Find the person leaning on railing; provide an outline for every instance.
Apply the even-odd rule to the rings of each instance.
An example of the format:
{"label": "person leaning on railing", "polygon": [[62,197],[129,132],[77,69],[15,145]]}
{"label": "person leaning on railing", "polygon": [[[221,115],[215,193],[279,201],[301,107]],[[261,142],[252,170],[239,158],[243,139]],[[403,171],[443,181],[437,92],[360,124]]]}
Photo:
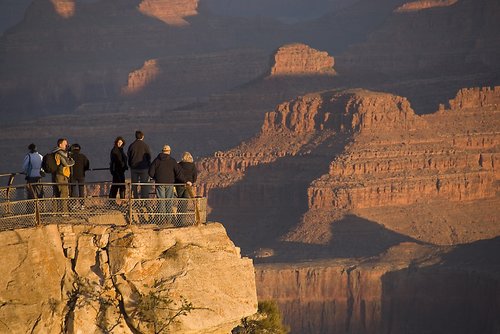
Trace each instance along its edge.
{"label": "person leaning on railing", "polygon": [[[183,176],[184,176],[186,182],[190,182],[192,184],[181,185],[177,185],[176,188],[177,196],[180,198],[193,198],[196,196],[193,185],[197,179],[197,170],[195,164],[194,164],[192,155],[188,152],[184,152],[181,161],[177,164],[181,167]],[[176,179],[176,183],[180,182]]]}
{"label": "person leaning on railing", "polygon": [[35,184],[40,182],[43,175],[42,167],[42,162],[43,156],[38,153],[36,145],[32,142],[28,147],[29,151],[25,157],[23,162],[22,169],[26,179],[28,187],[27,191],[28,199],[32,199],[36,197],[39,198],[43,197],[43,186],[36,186]]}
{"label": "person leaning on railing", "polygon": [[[156,181],[155,182],[161,184],[156,186],[156,190],[157,198],[174,198],[174,188],[173,184],[178,180],[179,182],[186,183],[186,181],[181,169],[174,158],[170,156],[171,150],[170,145],[164,145],[162,151],[153,161],[149,169],[149,176]],[[160,201],[160,212],[172,213],[172,201]]]}

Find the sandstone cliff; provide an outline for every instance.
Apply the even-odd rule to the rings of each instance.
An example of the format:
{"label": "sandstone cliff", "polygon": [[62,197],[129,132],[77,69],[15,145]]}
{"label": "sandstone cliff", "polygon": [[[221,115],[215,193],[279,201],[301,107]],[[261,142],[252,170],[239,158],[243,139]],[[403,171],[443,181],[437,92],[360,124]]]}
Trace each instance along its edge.
{"label": "sandstone cliff", "polygon": [[500,310],[500,300],[497,292],[500,283],[498,259],[494,255],[500,246],[499,238],[454,248],[442,248],[405,243],[393,247],[379,256],[363,260],[353,259],[319,260],[293,264],[260,264],[256,266],[256,277],[259,299],[271,299],[277,301],[283,314],[284,322],[292,327],[291,333],[355,333],[359,334],[378,333],[411,334],[415,333],[494,333],[500,324],[496,315]]}
{"label": "sandstone cliff", "polygon": [[75,6],[76,8],[75,0],[50,0],[53,5],[55,10],[60,16],[64,18],[68,18],[72,17],[75,13]]}
{"label": "sandstone cliff", "polygon": [[441,7],[445,7],[450,6],[458,2],[458,0],[420,0],[406,3],[396,9],[395,8],[395,12],[413,12],[427,9],[432,8]]}
{"label": "sandstone cliff", "polygon": [[[332,224],[352,214],[377,222],[393,231],[416,239],[439,244],[454,244],[494,237],[500,233],[499,227],[494,223],[498,201],[499,126],[498,109],[499,88],[462,89],[450,103],[450,107],[429,115],[419,116],[414,113],[407,99],[389,94],[355,90],[341,92],[331,91],[306,95],[280,105],[266,116],[260,134],[235,148],[200,161],[202,188],[205,195],[210,189],[231,188],[210,193],[209,202],[218,218],[233,217],[230,213],[217,210],[218,205],[253,208],[257,212],[270,206],[270,212],[249,214],[252,222],[263,219],[274,223],[262,223],[263,235],[260,241],[283,238],[288,241],[324,244],[334,248]],[[245,233],[230,225],[229,229],[241,245],[253,244]],[[277,212],[287,211],[287,224]],[[306,200],[300,187],[307,186]],[[287,194],[279,188],[288,188]],[[288,228],[290,232],[280,236]]]}
{"label": "sandstone cliff", "polygon": [[197,15],[198,0],[192,0],[188,1],[184,0],[142,0],[138,7],[139,10],[146,15],[154,17],[170,25],[179,26],[184,26],[189,24],[185,19],[187,17]]}
{"label": "sandstone cliff", "polygon": [[[165,293],[173,302],[169,305],[174,311],[181,307],[183,299],[190,303],[194,308],[188,315],[179,317],[168,329],[178,333],[227,333],[238,324],[240,319],[256,312],[256,297],[252,260],[240,257],[239,251],[228,238],[221,224],[210,224],[202,227],[161,230],[144,227],[126,227],[53,225],[0,233],[2,261],[0,327],[2,332],[60,333],[104,332],[115,333],[153,333],[152,329],[145,326],[153,314],[144,309],[147,298]],[[157,310],[159,317],[167,317],[166,313]]]}
{"label": "sandstone cliff", "polygon": [[160,70],[158,66],[158,62],[156,59],[152,59],[146,61],[141,69],[134,71],[129,74],[128,79],[127,86],[122,88],[122,94],[128,95],[138,93],[147,87],[150,82],[154,81],[156,77],[160,74]]}
{"label": "sandstone cliff", "polygon": [[333,68],[335,59],[327,54],[329,53],[316,50],[306,45],[297,43],[282,46],[275,52],[271,72],[271,76],[288,75],[312,75],[316,74],[331,75],[336,74]]}

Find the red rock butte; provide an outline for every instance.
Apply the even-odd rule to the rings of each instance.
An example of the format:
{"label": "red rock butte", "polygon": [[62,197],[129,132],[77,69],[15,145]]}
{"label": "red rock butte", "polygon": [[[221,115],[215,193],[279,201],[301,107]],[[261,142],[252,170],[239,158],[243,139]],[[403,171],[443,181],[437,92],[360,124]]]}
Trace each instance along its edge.
{"label": "red rock butte", "polygon": [[190,24],[184,19],[187,17],[197,15],[198,0],[142,0],[138,7],[139,11],[146,15],[157,18],[158,19],[169,25],[178,26],[184,26]]}
{"label": "red rock butte", "polygon": [[273,65],[271,69],[271,76],[291,75],[312,75],[316,74],[329,75],[334,75],[335,71],[333,68],[335,59],[326,52],[314,49],[304,44],[296,43],[282,46],[278,49],[274,55]]}
{"label": "red rock butte", "polygon": [[410,12],[414,12],[427,9],[439,7],[447,7],[453,5],[459,1],[457,0],[420,0],[406,3],[396,9],[395,12],[399,13]]}
{"label": "red rock butte", "polygon": [[[330,241],[329,224],[350,212],[382,223],[388,228],[424,241],[442,244],[473,241],[498,235],[500,230],[492,221],[498,204],[499,154],[499,123],[500,87],[461,89],[455,98],[449,101],[449,109],[421,116],[415,114],[406,98],[385,93],[378,93],[364,90],[334,91],[309,94],[281,104],[266,116],[260,134],[235,148],[200,161],[205,192],[213,188],[227,187],[244,178],[249,167],[277,162],[284,157],[317,156],[320,161],[330,159],[328,172],[312,181],[307,191],[308,210],[300,225],[287,234],[286,241],[322,243]],[[290,177],[297,178],[292,171],[299,168],[303,176],[309,167],[301,164],[283,171]],[[410,230],[419,219],[436,221],[433,226],[420,226],[415,230]],[[471,220],[463,217],[473,214],[478,219],[474,234],[469,233]],[[438,218],[433,210],[436,206],[450,209]],[[446,214],[462,216],[453,221]],[[418,210],[422,211],[420,218],[413,217]],[[448,228],[452,228],[454,235],[450,236]]]}

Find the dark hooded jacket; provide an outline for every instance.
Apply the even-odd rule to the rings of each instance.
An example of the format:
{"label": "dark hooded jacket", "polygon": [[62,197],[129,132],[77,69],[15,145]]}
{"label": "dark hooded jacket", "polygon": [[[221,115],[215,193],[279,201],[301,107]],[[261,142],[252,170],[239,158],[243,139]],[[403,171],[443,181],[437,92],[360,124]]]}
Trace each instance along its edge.
{"label": "dark hooded jacket", "polygon": [[168,154],[160,153],[153,161],[149,169],[149,176],[154,179],[158,183],[163,183],[172,184],[176,182],[185,183],[186,181],[181,168],[177,163],[175,159]]}
{"label": "dark hooded jacket", "polygon": [[112,175],[118,174],[119,175],[123,174],[128,168],[127,165],[127,157],[124,152],[123,147],[118,147],[115,145],[111,151],[110,154],[110,171]]}
{"label": "dark hooded jacket", "polygon": [[72,151],[71,156],[75,162],[75,163],[72,168],[71,174],[71,178],[75,180],[79,180],[85,178],[86,171],[88,171],[90,167],[90,164],[88,158],[83,154],[78,151]]}
{"label": "dark hooded jacket", "polygon": [[197,179],[197,170],[195,164],[192,162],[182,161],[178,163],[181,168],[186,181],[191,181],[189,182],[195,183]]}

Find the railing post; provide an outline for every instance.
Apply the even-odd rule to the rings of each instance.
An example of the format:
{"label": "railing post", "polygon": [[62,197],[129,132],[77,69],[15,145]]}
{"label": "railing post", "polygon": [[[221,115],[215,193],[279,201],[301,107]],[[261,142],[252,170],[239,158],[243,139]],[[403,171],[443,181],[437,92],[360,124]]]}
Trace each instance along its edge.
{"label": "railing post", "polygon": [[39,202],[38,198],[36,198],[34,199],[35,207],[35,222],[36,226],[40,226],[41,225],[40,216],[39,206]]}
{"label": "railing post", "polygon": [[126,184],[128,189],[128,209],[129,207],[128,214],[129,224],[132,225],[132,184],[131,182],[127,182]]}

